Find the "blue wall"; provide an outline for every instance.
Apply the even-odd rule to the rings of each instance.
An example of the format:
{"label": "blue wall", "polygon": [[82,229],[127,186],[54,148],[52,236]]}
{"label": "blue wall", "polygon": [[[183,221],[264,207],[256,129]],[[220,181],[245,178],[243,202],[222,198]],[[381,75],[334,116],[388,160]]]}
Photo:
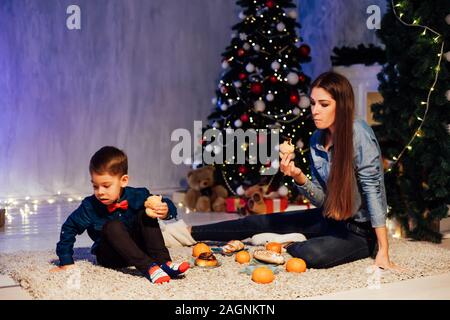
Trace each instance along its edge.
{"label": "blue wall", "polygon": [[[231,27],[238,19],[234,2],[218,0],[9,0],[0,0],[0,197],[51,194],[58,191],[83,194],[91,191],[88,169],[89,157],[100,147],[107,144],[116,145],[127,150],[130,160],[131,185],[147,185],[153,190],[166,190],[179,187],[180,178],[186,175],[188,167],[173,165],[170,158],[171,147],[170,134],[176,128],[192,128],[194,119],[205,120],[210,111],[211,101],[221,69],[220,55],[230,40]],[[66,28],[66,8],[71,4],[78,4],[81,9],[81,30],[71,31]]]}
{"label": "blue wall", "polygon": [[379,5],[381,12],[381,16],[386,12],[387,4],[386,0],[298,0],[297,2],[299,13],[299,21],[302,26],[299,32],[305,42],[311,46],[312,54],[312,62],[304,65],[304,69],[305,73],[313,77],[317,76],[321,73],[331,69],[331,62],[330,58],[333,48],[345,46],[355,47],[361,43],[381,45],[375,34],[375,30],[369,30],[365,24],[369,16],[366,12],[369,5]]}

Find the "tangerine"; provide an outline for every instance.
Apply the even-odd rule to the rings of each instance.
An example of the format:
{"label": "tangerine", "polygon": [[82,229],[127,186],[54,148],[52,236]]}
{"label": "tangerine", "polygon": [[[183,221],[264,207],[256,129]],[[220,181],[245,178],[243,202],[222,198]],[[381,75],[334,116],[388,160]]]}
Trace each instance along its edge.
{"label": "tangerine", "polygon": [[267,284],[272,282],[275,278],[274,274],[272,270],[266,267],[257,267],[252,273],[252,280],[257,283],[263,284]]}
{"label": "tangerine", "polygon": [[303,259],[297,258],[290,258],[286,264],[286,270],[289,272],[294,272],[301,273],[306,271],[307,267],[306,268],[306,263]]}
{"label": "tangerine", "polygon": [[240,251],[238,252],[237,252],[235,257],[235,261],[241,264],[247,263],[250,262],[251,258],[250,253],[249,255],[248,251]]}
{"label": "tangerine", "polygon": [[192,254],[194,257],[198,257],[201,253],[210,252],[211,252],[211,250],[209,246],[204,243],[197,243],[193,248]]}
{"label": "tangerine", "polygon": [[280,254],[281,254],[282,250],[282,245],[280,243],[274,242],[270,242],[266,244],[265,248],[270,251],[276,252]]}

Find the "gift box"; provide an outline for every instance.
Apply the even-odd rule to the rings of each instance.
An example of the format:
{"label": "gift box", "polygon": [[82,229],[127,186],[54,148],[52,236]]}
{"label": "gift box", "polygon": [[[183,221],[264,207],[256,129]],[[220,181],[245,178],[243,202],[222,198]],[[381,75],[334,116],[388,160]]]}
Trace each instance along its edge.
{"label": "gift box", "polygon": [[229,197],[227,198],[226,199],[226,212],[229,213],[236,213],[240,212],[240,210],[246,206],[246,201],[244,198],[234,197]]}
{"label": "gift box", "polygon": [[288,206],[288,198],[286,197],[281,197],[283,198],[265,199],[264,200],[267,209],[266,213],[271,214],[269,213],[279,212],[285,212]]}

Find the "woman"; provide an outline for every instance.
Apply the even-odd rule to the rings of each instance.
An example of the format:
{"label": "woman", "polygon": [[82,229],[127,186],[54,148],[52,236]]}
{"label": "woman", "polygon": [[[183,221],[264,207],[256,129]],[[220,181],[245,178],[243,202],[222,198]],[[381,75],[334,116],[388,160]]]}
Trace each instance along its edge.
{"label": "woman", "polygon": [[354,120],[354,94],[349,81],[341,75],[329,71],[319,76],[312,84],[311,101],[312,114],[317,129],[311,137],[310,142],[312,180],[309,180],[287,155],[280,162],[280,169],[284,174],[293,178],[301,193],[305,195],[317,209],[266,215],[249,216],[238,220],[184,228],[178,223],[166,229],[165,234],[186,243],[190,241],[243,239],[259,233],[303,233],[308,241],[290,243],[286,248],[290,255],[304,259],[310,268],[327,268],[369,257],[375,257],[375,265],[383,269],[402,270],[390,261],[386,221],[387,208],[380,148],[372,129],[362,120]]}

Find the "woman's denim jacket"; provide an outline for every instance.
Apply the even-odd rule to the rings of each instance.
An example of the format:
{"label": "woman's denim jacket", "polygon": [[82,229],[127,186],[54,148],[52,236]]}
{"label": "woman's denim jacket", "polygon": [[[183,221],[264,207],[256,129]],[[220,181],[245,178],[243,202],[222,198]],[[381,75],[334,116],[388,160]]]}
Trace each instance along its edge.
{"label": "woman's denim jacket", "polygon": [[[371,127],[364,120],[355,120],[353,127],[354,162],[356,182],[353,214],[352,218],[358,222],[371,222],[372,228],[385,226],[387,210],[387,204],[384,181],[383,163],[381,157],[381,151],[375,135]],[[308,179],[304,185],[297,185],[300,192],[307,197],[314,206],[318,207],[322,207],[324,203],[326,192],[326,183],[330,170],[333,145],[326,152],[323,143],[323,136],[324,130],[316,130],[310,138],[311,170],[312,181]]]}

